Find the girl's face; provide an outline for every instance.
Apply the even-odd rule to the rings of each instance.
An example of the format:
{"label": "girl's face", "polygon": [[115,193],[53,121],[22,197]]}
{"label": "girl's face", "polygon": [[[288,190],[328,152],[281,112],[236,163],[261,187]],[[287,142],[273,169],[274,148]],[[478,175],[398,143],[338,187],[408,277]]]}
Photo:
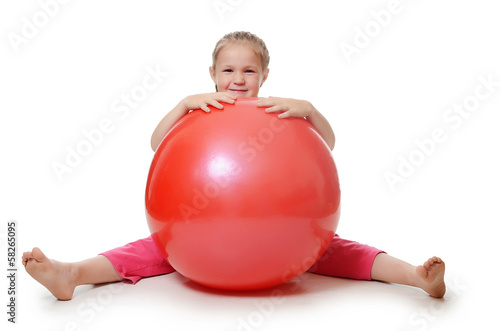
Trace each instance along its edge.
{"label": "girl's face", "polygon": [[243,43],[230,44],[222,48],[218,55],[215,65],[215,70],[210,66],[210,74],[214,82],[217,86],[219,92],[229,91],[235,94],[239,97],[257,97],[260,87],[267,78],[269,69],[263,71],[260,57],[256,55],[252,48],[248,45]]}

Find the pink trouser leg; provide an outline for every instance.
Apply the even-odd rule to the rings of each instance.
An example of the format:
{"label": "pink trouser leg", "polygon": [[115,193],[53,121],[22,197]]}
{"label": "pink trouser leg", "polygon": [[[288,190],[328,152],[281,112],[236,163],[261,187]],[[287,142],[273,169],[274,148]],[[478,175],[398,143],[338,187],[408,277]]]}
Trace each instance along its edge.
{"label": "pink trouser leg", "polygon": [[108,258],[122,278],[134,284],[142,278],[170,273],[176,270],[165,260],[165,259],[157,247],[151,236],[128,244],[124,246],[113,249],[100,254]]}
{"label": "pink trouser leg", "polygon": [[371,269],[375,258],[379,253],[383,253],[383,251],[373,247],[355,242],[343,239],[335,235],[328,248],[322,257],[307,271],[324,275],[354,279],[371,280]]}

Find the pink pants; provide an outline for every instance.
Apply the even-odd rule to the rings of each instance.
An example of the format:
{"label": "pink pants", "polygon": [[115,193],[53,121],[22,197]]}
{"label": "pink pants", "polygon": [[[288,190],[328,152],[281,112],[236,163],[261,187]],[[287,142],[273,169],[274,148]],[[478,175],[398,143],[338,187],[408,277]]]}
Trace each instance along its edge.
{"label": "pink pants", "polygon": [[[384,251],[372,247],[355,242],[343,239],[335,235],[329,247],[323,255],[308,271],[319,274],[338,277],[367,280],[371,280],[371,270],[375,256]],[[144,277],[147,277],[171,273],[176,270],[165,260],[150,235],[150,237],[133,242],[121,247],[110,250],[100,254],[108,258],[116,270],[125,280],[134,284]]]}

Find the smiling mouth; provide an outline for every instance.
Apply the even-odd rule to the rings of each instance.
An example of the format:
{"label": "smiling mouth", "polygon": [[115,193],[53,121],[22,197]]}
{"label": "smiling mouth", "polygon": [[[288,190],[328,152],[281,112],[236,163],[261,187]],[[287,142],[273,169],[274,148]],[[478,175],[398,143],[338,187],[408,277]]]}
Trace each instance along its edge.
{"label": "smiling mouth", "polygon": [[230,89],[231,92],[238,93],[245,93],[249,90],[242,90]]}

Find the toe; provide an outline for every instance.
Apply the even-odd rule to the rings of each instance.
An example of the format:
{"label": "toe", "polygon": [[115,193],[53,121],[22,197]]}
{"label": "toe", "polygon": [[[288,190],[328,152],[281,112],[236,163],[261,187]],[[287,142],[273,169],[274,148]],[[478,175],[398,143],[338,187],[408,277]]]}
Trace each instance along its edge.
{"label": "toe", "polygon": [[39,262],[41,262],[47,259],[47,258],[43,252],[37,247],[34,247],[32,253],[33,258],[37,260]]}

